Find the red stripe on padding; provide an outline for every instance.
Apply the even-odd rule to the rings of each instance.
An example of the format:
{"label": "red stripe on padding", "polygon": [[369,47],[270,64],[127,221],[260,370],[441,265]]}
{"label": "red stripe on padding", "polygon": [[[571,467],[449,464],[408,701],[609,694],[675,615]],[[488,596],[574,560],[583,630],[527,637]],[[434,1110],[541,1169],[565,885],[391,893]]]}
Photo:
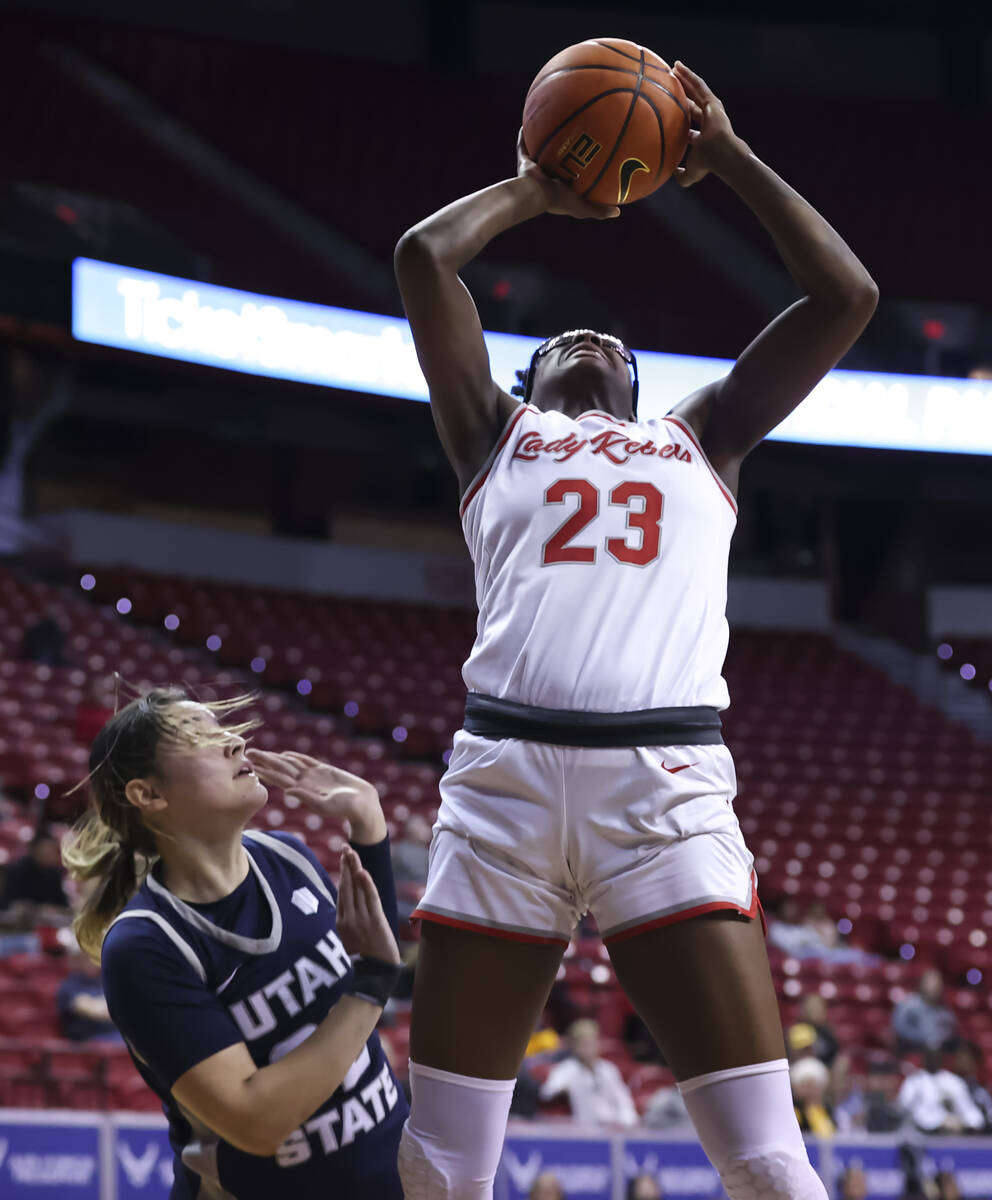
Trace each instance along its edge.
{"label": "red stripe on padding", "polygon": [[415,909],[409,918],[411,922],[415,920],[430,921],[451,927],[478,933],[506,940],[528,943],[559,945],[567,946],[570,939],[522,933],[490,926],[485,926],[419,909]]}

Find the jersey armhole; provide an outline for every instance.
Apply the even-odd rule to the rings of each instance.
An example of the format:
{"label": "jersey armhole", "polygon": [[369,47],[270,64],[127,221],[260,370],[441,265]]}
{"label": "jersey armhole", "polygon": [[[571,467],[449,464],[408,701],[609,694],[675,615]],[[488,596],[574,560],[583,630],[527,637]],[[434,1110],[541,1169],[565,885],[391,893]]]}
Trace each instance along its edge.
{"label": "jersey armhole", "polygon": [[494,447],[465,492],[460,503],[459,510],[460,516],[464,516],[472,500],[481,488],[516,424],[526,411],[534,411],[529,404],[520,403],[517,408],[509,417]]}
{"label": "jersey armhole", "polygon": [[202,983],[206,984],[206,972],[202,963],[190,945],[165,919],[162,915],[152,910],[130,909],[119,914],[108,929],[107,933],[120,921],[131,918],[149,919],[161,928],[193,969]]}

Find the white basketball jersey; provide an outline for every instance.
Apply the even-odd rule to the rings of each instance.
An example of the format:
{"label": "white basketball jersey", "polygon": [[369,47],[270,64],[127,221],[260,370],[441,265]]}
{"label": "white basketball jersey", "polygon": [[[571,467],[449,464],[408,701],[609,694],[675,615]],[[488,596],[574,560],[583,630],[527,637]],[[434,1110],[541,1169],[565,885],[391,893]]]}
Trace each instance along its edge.
{"label": "white basketball jersey", "polygon": [[474,563],[479,613],[477,639],[462,673],[468,690],[536,706],[602,712],[624,712],[663,707],[703,705],[725,708],[730,700],[721,672],[729,638],[725,613],[729,544],[737,520],[734,498],[713,470],[688,423],[674,416],[634,424],[592,410],[575,419],[522,404],[507,424],[490,458],[464,495],[461,508],[464,532]]}

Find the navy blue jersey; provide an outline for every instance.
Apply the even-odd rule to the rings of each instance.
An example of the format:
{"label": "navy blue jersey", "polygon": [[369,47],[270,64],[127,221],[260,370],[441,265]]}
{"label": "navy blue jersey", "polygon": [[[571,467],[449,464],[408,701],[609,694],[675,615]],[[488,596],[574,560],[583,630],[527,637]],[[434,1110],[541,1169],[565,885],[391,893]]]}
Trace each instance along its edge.
{"label": "navy blue jersey", "polygon": [[[212,904],[190,905],[171,895],[154,871],[109,929],[102,951],[103,982],[110,1013],[127,1042],[141,1075],[162,1100],[176,1157],[172,1200],[259,1200],[285,1196],[301,1200],[358,1196],[402,1200],[395,1162],[399,1138],[409,1108],[374,1033],[334,1094],[270,1158],[247,1154],[222,1139],[177,1104],[169,1089],[186,1070],[226,1047],[245,1041],[258,1068],[278,1060],[308,1037],[348,987],[353,965],[336,931],[336,892],[328,876],[303,842],[289,836],[248,831],[242,839],[251,865],[246,879],[228,896]],[[395,911],[387,840],[374,847],[355,847],[381,890],[388,917]]]}

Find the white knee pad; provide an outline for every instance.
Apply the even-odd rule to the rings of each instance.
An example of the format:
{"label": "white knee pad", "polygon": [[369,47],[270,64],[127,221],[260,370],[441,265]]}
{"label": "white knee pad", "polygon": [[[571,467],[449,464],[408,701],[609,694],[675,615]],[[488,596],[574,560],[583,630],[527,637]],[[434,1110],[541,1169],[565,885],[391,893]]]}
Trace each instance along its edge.
{"label": "white knee pad", "polygon": [[827,1200],[824,1185],[810,1164],[793,1106],[788,1063],[783,1059],[710,1073],[681,1082],[679,1088],[704,1150],[719,1172],[729,1200]]}
{"label": "white knee pad", "polygon": [[498,1167],[515,1080],[489,1080],[463,1076],[410,1062],[411,1115],[403,1129],[397,1162],[406,1200],[492,1200],[494,1177]]}

